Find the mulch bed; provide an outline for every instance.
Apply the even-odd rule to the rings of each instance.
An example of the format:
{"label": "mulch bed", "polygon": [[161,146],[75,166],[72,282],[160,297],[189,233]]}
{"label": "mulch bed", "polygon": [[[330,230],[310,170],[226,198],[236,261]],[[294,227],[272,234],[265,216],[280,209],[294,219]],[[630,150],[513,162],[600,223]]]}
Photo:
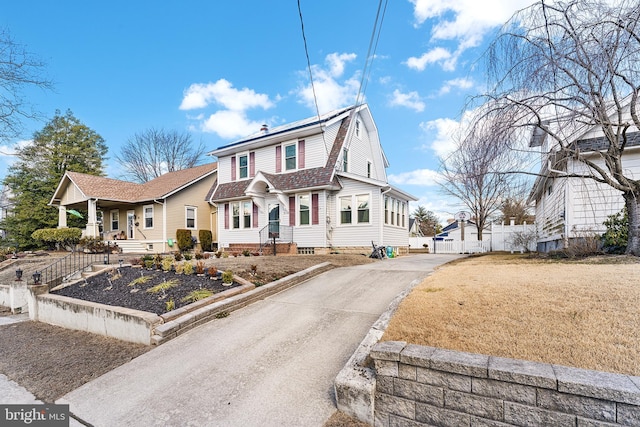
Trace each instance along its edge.
{"label": "mulch bed", "polygon": [[[215,294],[239,285],[235,280],[231,285],[223,284],[221,279],[213,280],[207,277],[179,274],[157,270],[150,270],[125,266],[121,268],[115,268],[107,272],[96,275],[58,290],[53,291],[50,293],[113,306],[119,306],[154,313],[159,315],[170,311],[167,306],[172,300],[174,309],[187,305],[193,302],[184,299],[193,291],[208,290]],[[155,286],[168,281],[174,282],[177,286],[153,293],[148,291]],[[145,283],[133,283],[142,277],[149,278]]]}

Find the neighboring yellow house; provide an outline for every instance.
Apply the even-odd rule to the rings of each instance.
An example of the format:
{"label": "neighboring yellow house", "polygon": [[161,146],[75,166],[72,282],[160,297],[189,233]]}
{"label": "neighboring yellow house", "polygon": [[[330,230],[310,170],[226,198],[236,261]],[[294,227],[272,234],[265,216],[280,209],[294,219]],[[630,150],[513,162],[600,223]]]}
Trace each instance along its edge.
{"label": "neighboring yellow house", "polygon": [[189,229],[194,237],[198,238],[200,230],[211,230],[213,243],[217,241],[216,229],[217,219],[216,208],[207,202],[209,191],[216,186],[217,175],[217,162],[168,173],[143,184],[129,182],[74,172],[66,172],[58,186],[49,205],[58,207],[59,211],[58,227],[66,227],[68,210],[88,210],[87,224],[83,235],[90,237],[100,237],[104,240],[117,243],[124,252],[152,252],[157,253],[177,250],[176,237],[176,229]]}

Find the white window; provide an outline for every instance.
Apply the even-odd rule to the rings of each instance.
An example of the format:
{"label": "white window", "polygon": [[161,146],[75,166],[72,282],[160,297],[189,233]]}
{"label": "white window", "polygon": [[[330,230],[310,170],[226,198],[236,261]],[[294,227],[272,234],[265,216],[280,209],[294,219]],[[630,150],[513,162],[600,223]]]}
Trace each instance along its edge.
{"label": "white window", "polygon": [[304,195],[298,195],[298,221],[299,225],[310,225],[310,197],[309,193]]}
{"label": "white window", "polygon": [[395,224],[395,201],[396,200],[392,199],[390,201],[391,208],[390,215],[390,224],[393,225]]}
{"label": "white window", "polygon": [[402,203],[401,210],[402,223],[402,227],[404,228],[406,223],[405,220],[405,211],[406,205],[403,201]]}
{"label": "white window", "polygon": [[243,179],[248,177],[249,163],[249,158],[248,154],[243,154],[245,155],[239,155],[238,158],[238,173],[239,179]]}
{"label": "white window", "polygon": [[363,223],[369,223],[369,194],[365,195],[356,195],[356,199],[358,210],[357,222],[360,224]]}
{"label": "white window", "polygon": [[355,125],[355,136],[359,138],[360,136],[360,120],[356,120]]}
{"label": "white window", "polygon": [[[347,196],[340,197],[340,224],[347,225],[355,223],[360,224],[368,224],[370,221],[370,194],[359,194],[361,195]],[[354,219],[354,211],[353,206],[357,207],[356,208],[355,222]]]}
{"label": "white window", "polygon": [[343,148],[343,170],[344,172],[348,172],[348,148],[344,147],[346,148]]}
{"label": "white window", "polygon": [[112,231],[117,230],[119,230],[119,210],[111,210],[110,214],[111,218],[111,229]]}
{"label": "white window", "polygon": [[243,228],[251,228],[252,224],[252,216],[253,206],[251,201],[246,201],[242,202],[242,207],[243,213],[242,211],[243,219]]}
{"label": "white window", "polygon": [[197,218],[197,208],[192,206],[186,206],[185,209],[185,215],[186,221],[185,225],[187,229],[194,229],[196,228]]}
{"label": "white window", "polygon": [[352,224],[352,196],[347,196],[345,197],[340,197],[340,224]]}
{"label": "white window", "polygon": [[231,203],[232,229],[239,229],[240,227],[240,204],[239,202],[238,202]]}
{"label": "white window", "polygon": [[389,224],[389,198],[386,196],[385,195],[384,202],[384,222],[385,224]]}
{"label": "white window", "polygon": [[396,214],[397,216],[396,221],[396,225],[398,226],[402,225],[400,223],[400,202],[398,201],[396,201]]}
{"label": "white window", "polygon": [[367,178],[371,178],[372,163],[369,161],[367,161]]}
{"label": "white window", "polygon": [[297,163],[297,148],[296,143],[285,145],[285,170],[295,170]]}
{"label": "white window", "polygon": [[153,205],[146,205],[143,207],[144,221],[144,229],[153,228],[153,220],[154,212]]}

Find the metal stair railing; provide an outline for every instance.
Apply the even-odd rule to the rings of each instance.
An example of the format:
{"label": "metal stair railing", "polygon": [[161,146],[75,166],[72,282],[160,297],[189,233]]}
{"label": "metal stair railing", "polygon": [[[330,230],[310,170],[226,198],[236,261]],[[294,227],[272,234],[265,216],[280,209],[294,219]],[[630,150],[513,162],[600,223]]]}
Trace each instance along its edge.
{"label": "metal stair railing", "polygon": [[291,226],[279,225],[275,227],[271,224],[269,224],[262,228],[259,232],[259,238],[260,244],[259,251],[262,255],[263,248],[270,244],[277,243],[293,243],[293,227]]}
{"label": "metal stair railing", "polygon": [[44,268],[41,272],[41,283],[46,284],[51,288],[60,284],[67,278],[76,273],[85,269],[93,264],[100,263],[109,264],[110,248],[107,248],[106,252],[96,253],[74,252],[60,259],[54,263]]}

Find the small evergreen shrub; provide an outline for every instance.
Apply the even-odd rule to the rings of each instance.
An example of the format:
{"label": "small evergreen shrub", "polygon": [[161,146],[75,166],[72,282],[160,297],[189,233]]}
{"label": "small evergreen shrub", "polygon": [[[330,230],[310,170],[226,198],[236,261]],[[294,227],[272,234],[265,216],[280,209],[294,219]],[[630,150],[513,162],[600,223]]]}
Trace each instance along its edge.
{"label": "small evergreen shrub", "polygon": [[163,271],[167,272],[170,271],[173,264],[173,258],[169,256],[165,256],[167,257],[163,257],[161,263]]}
{"label": "small evergreen shrub", "polygon": [[230,270],[225,270],[222,275],[222,279],[223,283],[230,284],[233,282],[233,272]]}
{"label": "small evergreen shrub", "polygon": [[212,237],[212,232],[209,230],[199,230],[198,236],[200,243],[202,251],[211,251]]}
{"label": "small evergreen shrub", "polygon": [[183,258],[183,256],[181,252],[177,251],[174,253],[174,257],[175,261],[181,261]]}
{"label": "small evergreen shrub", "polygon": [[192,239],[191,230],[183,229],[176,229],[176,238],[179,249],[184,252],[184,251],[192,249],[194,245]]}
{"label": "small evergreen shrub", "polygon": [[192,275],[194,272],[194,266],[192,263],[188,262],[183,265],[183,273],[186,275]]}
{"label": "small evergreen shrub", "polygon": [[604,223],[606,230],[602,237],[603,237],[603,248],[607,253],[622,254],[626,252],[628,237],[628,227],[629,221],[626,206],[623,210],[615,214],[608,216]]}

